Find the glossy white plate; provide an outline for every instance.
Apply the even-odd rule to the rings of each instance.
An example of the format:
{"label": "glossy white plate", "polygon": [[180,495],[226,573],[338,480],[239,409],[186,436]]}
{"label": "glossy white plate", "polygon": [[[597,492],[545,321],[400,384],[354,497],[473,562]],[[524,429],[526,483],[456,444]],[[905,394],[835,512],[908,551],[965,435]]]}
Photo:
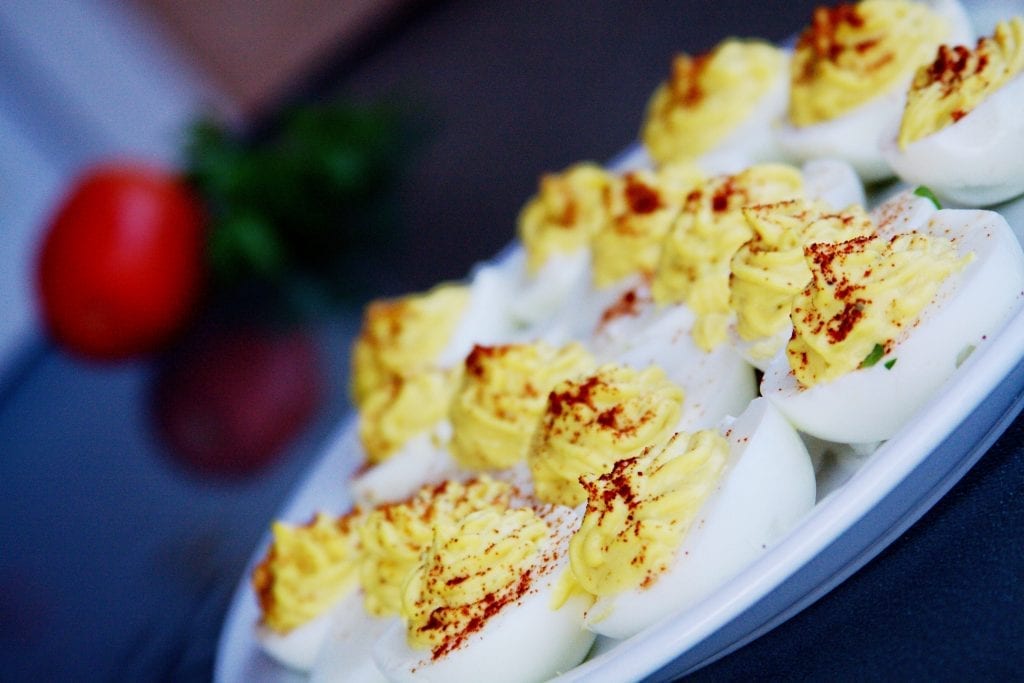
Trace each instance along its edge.
{"label": "glossy white plate", "polygon": [[[1020,411],[1024,397],[1024,310],[1020,310],[984,348],[979,348],[925,408],[893,438],[864,459],[856,471],[819,471],[819,488],[829,491],[795,529],[751,566],[695,606],[625,641],[599,640],[588,661],[560,677],[560,681],[626,681],[652,676],[653,680],[668,679],[703,666],[754,639],[817,600],[886,547],[926,511],[963,476]],[[232,601],[218,645],[215,680],[222,683],[303,680],[261,653],[252,635],[259,611],[248,581],[252,566],[264,555],[270,533],[257,548]],[[317,509],[342,513],[350,504],[346,481],[360,460],[354,418],[342,425],[330,445],[278,517],[295,523],[307,521]],[[1018,232],[1024,227],[1024,198],[997,208]],[[613,164],[621,167],[636,159],[634,148]]]}
{"label": "glossy white plate", "polygon": [[[972,355],[928,405],[895,436],[862,461],[855,470],[824,467],[818,474],[819,501],[805,519],[759,560],[696,605],[622,642],[600,639],[586,662],[559,677],[559,681],[590,681],[669,680],[714,661],[773,628],[826,594],[896,539],[958,481],[1002,433],[1024,405],[1024,311],[1023,307],[991,341]],[[248,581],[253,566],[266,553],[269,531],[254,553],[234,595],[219,641],[214,679],[220,683],[304,680],[303,676],[283,668],[261,652],[252,635],[260,612]],[[350,505],[346,482],[360,459],[354,417],[341,426],[328,447],[278,517],[296,523],[306,522],[317,510],[344,512]],[[1019,3],[997,0],[968,7],[977,31],[988,32],[996,19],[1019,12]],[[996,207],[1024,242],[1024,197]],[[608,165],[618,170],[645,164],[645,156],[636,144]],[[873,192],[872,204],[899,188]]]}

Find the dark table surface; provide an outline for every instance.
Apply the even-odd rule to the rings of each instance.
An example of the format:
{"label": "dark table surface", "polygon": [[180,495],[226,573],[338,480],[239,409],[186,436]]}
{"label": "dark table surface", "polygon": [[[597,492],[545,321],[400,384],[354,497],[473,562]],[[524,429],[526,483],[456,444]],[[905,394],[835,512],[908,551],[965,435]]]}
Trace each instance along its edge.
{"label": "dark table surface", "polygon": [[[211,676],[219,630],[233,590],[267,524],[350,410],[346,395],[347,350],[359,316],[356,309],[340,312],[310,330],[318,344],[329,391],[315,418],[275,463],[251,476],[227,480],[199,476],[176,461],[154,431],[150,404],[156,361],[97,367],[72,359],[40,339],[29,341],[18,363],[0,385],[0,680],[206,680]],[[401,191],[408,238],[394,249],[380,283],[381,291],[422,288],[440,279],[462,276],[473,262],[494,253],[511,238],[515,214],[541,173],[586,158],[607,160],[633,139],[646,98],[666,73],[673,52],[705,50],[730,32],[784,40],[804,22],[813,3],[507,3],[422,3],[351,58],[329,66],[295,90],[298,99],[343,94],[367,97],[398,91],[419,98],[437,125]],[[1018,420],[955,488],[902,537],[838,588],[779,628],[694,676],[709,679],[1024,679],[1024,420]]]}

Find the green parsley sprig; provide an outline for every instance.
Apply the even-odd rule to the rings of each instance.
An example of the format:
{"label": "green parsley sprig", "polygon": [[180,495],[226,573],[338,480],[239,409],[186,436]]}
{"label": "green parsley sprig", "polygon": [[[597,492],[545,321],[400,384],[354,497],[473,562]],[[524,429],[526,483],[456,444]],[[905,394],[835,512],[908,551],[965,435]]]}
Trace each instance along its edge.
{"label": "green parsley sprig", "polygon": [[327,103],[301,106],[285,113],[274,133],[252,140],[233,135],[223,126],[207,119],[192,128],[187,151],[187,176],[204,200],[210,219],[207,254],[214,294],[237,298],[238,292],[257,293],[286,315],[300,318],[318,315],[345,301],[355,300],[373,285],[366,263],[397,237],[399,223],[395,197],[396,185],[423,130],[405,108],[390,104]]}

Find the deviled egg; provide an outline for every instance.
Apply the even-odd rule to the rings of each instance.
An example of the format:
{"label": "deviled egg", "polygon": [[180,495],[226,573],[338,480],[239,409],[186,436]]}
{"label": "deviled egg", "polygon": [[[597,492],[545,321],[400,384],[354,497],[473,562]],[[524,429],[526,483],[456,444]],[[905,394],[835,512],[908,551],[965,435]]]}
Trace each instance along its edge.
{"label": "deviled egg", "polygon": [[1024,192],[1024,70],[1024,19],[1017,17],[997,24],[993,36],[981,38],[973,50],[963,46],[941,45],[933,62],[919,68],[910,88],[899,131],[883,141],[883,150],[888,161],[901,179],[930,187],[939,196],[966,206],[985,206],[1007,200]]}
{"label": "deviled egg", "polygon": [[[929,200],[908,193],[894,199],[884,212],[878,234],[834,243],[811,244],[803,250],[813,281],[792,301],[792,338],[766,369],[761,392],[801,430],[820,438],[843,443],[870,443],[890,438],[941,386],[976,347],[984,345],[1019,306],[1024,290],[1024,255],[1010,227],[998,213],[976,210],[937,210],[921,224]],[[917,206],[901,213],[900,205]]]}
{"label": "deviled egg", "polygon": [[663,305],[684,303],[698,316],[692,333],[699,348],[709,351],[727,339],[726,332],[730,316],[729,299],[729,262],[736,250],[753,235],[741,212],[744,206],[793,198],[802,194],[802,176],[797,168],[780,164],[763,164],[753,166],[733,175],[717,176],[697,186],[688,194],[686,201],[667,234],[661,249],[651,289],[655,302]]}
{"label": "deviled egg", "polygon": [[514,338],[527,341],[540,337],[555,343],[567,342],[572,332],[566,324],[567,310],[587,294],[592,276],[590,244],[594,236],[606,224],[608,212],[605,196],[616,176],[593,162],[579,162],[558,173],[547,173],[541,176],[537,193],[525,203],[518,217],[517,232],[522,249],[514,252],[495,267],[507,274],[510,290],[515,292],[509,307],[510,322],[520,332]]}
{"label": "deviled egg", "polygon": [[308,671],[325,639],[334,613],[339,610],[361,610],[359,587],[359,541],[357,531],[363,515],[357,511],[338,517],[319,512],[308,524],[296,526],[283,522],[275,522],[272,527],[272,542],[264,558],[253,571],[251,582],[260,607],[261,617],[256,629],[256,639],[265,652],[286,666],[301,671]]}
{"label": "deviled egg", "polygon": [[788,340],[791,332],[790,311],[793,298],[807,285],[812,276],[804,258],[804,247],[815,242],[834,242],[873,233],[876,226],[865,210],[855,204],[840,211],[822,203],[797,199],[788,201],[745,207],[742,212],[755,235],[732,256],[729,292],[730,306],[737,314],[733,334],[735,346],[748,361],[763,371]]}
{"label": "deviled egg", "polygon": [[446,409],[458,383],[463,360],[475,343],[499,343],[513,336],[507,306],[513,295],[500,268],[479,268],[468,285],[442,284],[427,292],[371,303],[365,311],[362,328],[352,350],[352,395],[359,412],[359,432],[368,467],[353,480],[352,487],[356,500],[365,505],[405,499],[423,484],[440,481],[458,472],[446,446],[451,431]]}
{"label": "deviled egg", "polygon": [[476,346],[466,359],[463,379],[450,405],[450,416],[453,427],[452,452],[459,465],[469,470],[506,469],[525,461],[531,438],[544,410],[548,394],[555,385],[564,379],[589,372],[597,365],[591,356],[578,342],[557,348],[541,341],[530,344],[518,344],[489,347]]}
{"label": "deviled egg", "polygon": [[694,163],[709,173],[733,173],[757,162],[781,160],[783,154],[776,141],[774,129],[785,112],[788,95],[788,53],[764,41],[728,39],[706,54],[695,56],[680,54],[673,59],[670,79],[659,86],[651,98],[641,131],[641,137],[649,155],[658,164],[686,162]]}
{"label": "deviled egg", "polygon": [[852,164],[866,183],[891,176],[892,172],[879,147],[879,138],[899,119],[905,100],[907,86],[918,67],[930,61],[941,43],[970,41],[973,34],[963,9],[956,0],[944,0],[932,3],[907,0],[863,0],[859,3],[816,8],[811,24],[799,37],[793,57],[788,117],[779,131],[779,141],[787,152],[800,159],[827,157],[843,159]]}
{"label": "deviled egg", "polygon": [[512,334],[507,313],[509,300],[513,296],[501,271],[493,268],[479,268],[468,284],[444,283],[425,292],[410,294],[394,299],[373,301],[366,307],[360,332],[352,348],[351,367],[353,400],[359,408],[371,391],[423,369],[448,369],[460,364],[475,343],[498,343],[508,340]]}
{"label": "deviled egg", "polygon": [[373,647],[373,656],[382,672],[392,681],[436,680],[457,683],[480,680],[513,682],[545,680],[580,663],[593,643],[594,634],[583,628],[583,612],[590,603],[589,596],[564,590],[562,576],[568,570],[568,541],[580,522],[573,509],[557,506],[479,510],[449,525],[436,526],[432,543],[404,585],[402,597],[403,623],[394,623]]}
{"label": "deviled egg", "polygon": [[598,597],[586,616],[586,628],[617,639],[631,636],[668,615],[691,606],[747,566],[790,529],[815,503],[815,479],[810,459],[798,434],[768,402],[757,398],[740,417],[723,429],[673,434],[616,463],[610,471],[600,476],[583,476],[588,501],[581,527],[570,543],[571,573],[582,589]]}
{"label": "deviled egg", "polygon": [[436,529],[449,527],[473,512],[484,509],[502,511],[513,505],[522,505],[526,498],[510,484],[483,475],[463,481],[450,481],[423,487],[407,500],[378,506],[362,515],[355,529],[359,545],[357,561],[359,590],[334,609],[321,647],[312,667],[311,679],[318,682],[359,683],[385,680],[371,657],[371,647],[393,623],[400,623],[402,592],[405,581],[419,563],[423,552],[430,547]]}
{"label": "deviled egg", "polygon": [[451,354],[450,347],[460,345],[452,341],[461,336],[459,329],[463,322],[468,326],[468,312],[470,301],[470,289],[464,285],[441,284],[427,292],[408,295],[396,299],[373,301],[366,307],[360,332],[352,348],[351,367],[353,399],[357,407],[361,407],[366,398],[375,390],[388,385],[396,378],[411,374],[420,369],[445,367],[441,360]]}
{"label": "deviled egg", "polygon": [[580,475],[605,473],[620,458],[675,431],[683,413],[683,390],[667,379],[663,369],[653,366],[638,370],[624,365],[606,364],[591,374],[565,380],[551,389],[540,425],[534,433],[527,460],[534,482],[535,494],[541,501],[573,506],[585,501],[585,492],[579,481]]}
{"label": "deviled egg", "polygon": [[357,503],[367,506],[406,499],[424,484],[438,482],[458,474],[458,467],[449,450],[451,426],[448,416],[448,406],[457,389],[461,373],[461,365],[450,369],[424,368],[404,376],[393,377],[386,385],[375,388],[366,396],[358,414],[358,434],[370,467],[352,478],[351,489]]}

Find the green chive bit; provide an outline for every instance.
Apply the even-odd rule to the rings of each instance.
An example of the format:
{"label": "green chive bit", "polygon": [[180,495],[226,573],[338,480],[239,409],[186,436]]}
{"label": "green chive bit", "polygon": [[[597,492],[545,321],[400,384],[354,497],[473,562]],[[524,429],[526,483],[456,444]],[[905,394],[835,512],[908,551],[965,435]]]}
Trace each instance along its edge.
{"label": "green chive bit", "polygon": [[891,370],[896,363],[897,362],[897,358],[892,358],[884,363],[884,367]]}
{"label": "green chive bit", "polygon": [[862,368],[868,368],[874,366],[884,356],[884,347],[880,344],[876,343],[870,353],[864,358],[859,367]]}
{"label": "green chive bit", "polygon": [[934,204],[937,209],[942,209],[940,201],[931,189],[923,185],[917,187],[913,192],[914,195],[928,199]]}
{"label": "green chive bit", "polygon": [[958,355],[956,359],[956,367],[959,368],[975,350],[975,345],[968,345],[961,350]]}

